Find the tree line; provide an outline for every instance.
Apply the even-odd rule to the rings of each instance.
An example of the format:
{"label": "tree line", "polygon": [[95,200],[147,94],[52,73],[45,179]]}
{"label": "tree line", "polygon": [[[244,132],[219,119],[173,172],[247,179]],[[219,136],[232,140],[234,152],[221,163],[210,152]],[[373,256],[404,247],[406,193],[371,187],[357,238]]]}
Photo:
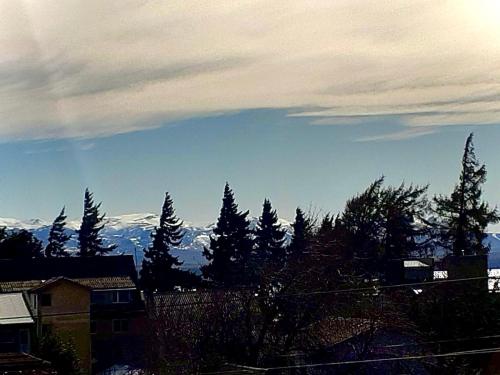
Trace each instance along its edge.
{"label": "tree line", "polygon": [[[41,241],[31,232],[25,229],[20,229],[8,230],[4,227],[0,227],[0,259],[25,259],[41,257],[63,257],[70,256],[67,247],[67,243],[71,237],[66,231],[66,220],[65,207],[63,207],[58,215],[52,223],[49,233],[47,245],[44,247]],[[75,255],[84,257],[104,255],[115,249],[116,245],[104,245],[103,240],[100,233],[104,226],[104,221],[105,215],[99,212],[102,203],[96,204],[92,193],[86,188],[84,196],[84,206],[83,215],[80,227],[77,231],[78,249]]]}
{"label": "tree line", "polygon": [[[482,186],[486,180],[486,168],[476,157],[473,144],[473,134],[469,134],[465,144],[458,182],[449,196],[427,197],[428,186],[405,185],[385,186],[383,177],[378,178],[363,191],[347,201],[344,210],[336,215],[328,214],[322,217],[297,207],[290,240],[281,225],[269,199],[265,199],[256,228],[251,228],[248,211],[240,211],[229,183],[225,185],[220,213],[208,246],[202,252],[208,263],[200,268],[202,277],[181,269],[182,263],[171,252],[172,248],[179,246],[183,237],[182,221],[176,216],[171,196],[167,191],[163,204],[159,224],[151,234],[151,243],[144,251],[141,275],[142,285],[148,291],[168,291],[177,286],[190,287],[202,284],[209,287],[257,286],[265,275],[281,273],[294,264],[300,264],[313,258],[320,259],[333,266],[330,277],[353,277],[386,280],[390,260],[414,256],[430,255],[441,249],[456,256],[488,253],[489,247],[484,242],[487,225],[500,221],[499,212],[482,200]],[[64,206],[51,226],[47,246],[43,247],[41,242],[30,231],[0,229],[0,258],[20,258],[69,256],[66,245],[70,238],[65,229],[67,219]],[[101,203],[96,203],[92,194],[87,187],[84,197],[84,208],[80,227],[77,231],[78,247],[75,255],[84,257],[105,255],[115,249],[116,245],[105,245],[99,231],[103,230],[105,214],[100,213]]]}
{"label": "tree line", "polygon": [[[482,200],[482,186],[486,180],[486,168],[476,157],[473,144],[473,134],[469,134],[465,144],[458,182],[449,196],[439,195],[429,199],[427,195],[428,187],[402,183],[398,186],[385,186],[383,177],[378,178],[363,191],[347,201],[343,212],[336,215],[327,214],[323,218],[297,207],[291,240],[286,241],[286,233],[279,223],[278,216],[269,199],[265,199],[256,228],[252,229],[248,216],[249,212],[240,210],[229,184],[225,185],[220,213],[208,246],[202,252],[208,263],[201,268],[204,285],[214,287],[258,286],[263,276],[272,273],[279,274],[294,264],[305,264],[306,259],[316,258],[332,265],[332,273],[326,277],[354,277],[386,281],[391,260],[418,256],[433,255],[439,249],[448,254],[458,256],[488,253],[489,247],[484,242],[487,225],[500,221],[499,212]],[[142,277],[149,290],[163,291],[170,290],[177,285],[187,285],[179,269],[180,261],[169,253],[172,247],[178,246],[182,238],[181,221],[175,216],[172,199],[167,192],[164,202],[160,224],[153,236],[153,243],[145,253]]]}
{"label": "tree line", "polygon": [[[141,275],[148,297],[152,351],[148,353],[150,373],[216,373],[220,371],[279,374],[286,372],[268,368],[307,363],[348,363],[344,365],[292,369],[290,373],[341,374],[417,373],[424,374],[483,374],[491,355],[480,350],[500,347],[500,296],[467,279],[435,282],[413,286],[391,279],[391,264],[396,260],[440,254],[456,258],[488,254],[489,248],[485,241],[487,225],[499,221],[499,213],[482,199],[482,187],[486,179],[486,167],[476,159],[472,133],[466,140],[458,181],[449,195],[428,196],[428,186],[407,185],[387,186],[383,177],[376,179],[365,190],[349,199],[341,213],[321,216],[297,208],[290,237],[279,223],[278,216],[270,201],[265,198],[257,225],[252,228],[247,211],[240,210],[229,184],[225,186],[221,210],[209,244],[203,251],[208,263],[201,268],[201,288],[195,293],[171,293],[175,285],[190,287],[179,275],[179,262],[170,252],[171,247],[178,245],[182,235],[181,221],[175,216],[172,199],[166,194],[161,222],[145,258]],[[375,358],[406,357],[429,354],[430,360],[369,362]],[[477,356],[448,355],[478,349]],[[338,337],[345,339],[345,345],[336,346]]]}

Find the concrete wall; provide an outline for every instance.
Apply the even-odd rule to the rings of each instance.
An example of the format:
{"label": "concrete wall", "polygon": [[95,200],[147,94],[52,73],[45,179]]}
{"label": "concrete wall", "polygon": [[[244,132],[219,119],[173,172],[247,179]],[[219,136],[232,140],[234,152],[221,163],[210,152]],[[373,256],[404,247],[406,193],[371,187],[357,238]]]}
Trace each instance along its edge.
{"label": "concrete wall", "polygon": [[[71,340],[75,347],[82,369],[86,374],[90,374],[91,366],[90,314],[90,290],[68,281],[62,280],[46,287],[42,290],[37,291],[38,299],[38,308],[41,326],[48,325],[53,332],[65,340]],[[51,306],[42,306],[42,294],[51,294]]]}

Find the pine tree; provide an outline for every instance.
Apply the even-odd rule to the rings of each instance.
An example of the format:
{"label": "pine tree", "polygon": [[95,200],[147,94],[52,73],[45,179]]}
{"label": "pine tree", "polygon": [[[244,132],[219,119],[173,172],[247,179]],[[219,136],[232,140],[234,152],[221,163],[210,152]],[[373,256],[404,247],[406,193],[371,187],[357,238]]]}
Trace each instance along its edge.
{"label": "pine tree", "polygon": [[482,242],[486,238],[485,230],[488,224],[498,222],[500,218],[496,209],[490,209],[489,205],[481,200],[482,192],[481,186],[486,180],[486,168],[484,164],[480,164],[475,155],[473,143],[473,134],[471,133],[467,138],[462,159],[459,182],[455,187],[450,197],[442,196],[435,197],[436,211],[440,218],[440,237],[442,246],[452,252],[455,256],[479,254],[486,254],[490,248]]}
{"label": "pine tree", "polygon": [[173,206],[173,202],[168,192],[166,192],[159,225],[151,235],[152,242],[148,249],[145,250],[141,273],[141,281],[145,289],[149,291],[166,291],[171,290],[180,282],[179,277],[183,271],[175,268],[183,264],[177,258],[171,255],[171,248],[180,245],[184,234],[181,228],[183,222],[176,217]]}
{"label": "pine tree", "polygon": [[210,248],[204,248],[203,254],[210,263],[202,267],[203,276],[218,285],[225,286],[243,285],[248,283],[252,280],[251,260],[253,244],[252,234],[247,217],[249,212],[240,212],[234,198],[234,194],[230,188],[227,182],[224,191],[223,203],[214,233],[210,238]]}
{"label": "pine tree", "polygon": [[45,257],[60,256],[66,256],[70,255],[65,251],[65,246],[66,242],[70,239],[69,235],[65,233],[66,217],[65,212],[65,208],[63,207],[60,213],[56,218],[53,223],[49,233],[48,243],[45,249]]}
{"label": "pine tree", "polygon": [[276,267],[280,268],[284,265],[286,256],[286,250],[284,246],[286,232],[283,230],[278,222],[278,217],[276,211],[272,209],[271,202],[267,199],[265,199],[263,205],[263,210],[256,228],[255,239],[256,244],[255,253],[256,262],[258,266],[262,267],[267,263],[271,264]]}
{"label": "pine tree", "polygon": [[93,194],[87,189],[85,190],[84,205],[84,209],[82,221],[80,228],[78,231],[79,249],[79,256],[90,256],[103,255],[111,251],[116,248],[116,245],[104,246],[103,241],[99,234],[105,225],[103,223],[105,214],[100,215],[99,210],[101,203],[95,205],[93,198]]}
{"label": "pine tree", "polygon": [[295,220],[292,226],[293,230],[293,234],[290,243],[288,247],[288,257],[292,259],[300,260],[309,250],[312,233],[312,226],[310,221],[301,209],[297,207],[296,212]]}

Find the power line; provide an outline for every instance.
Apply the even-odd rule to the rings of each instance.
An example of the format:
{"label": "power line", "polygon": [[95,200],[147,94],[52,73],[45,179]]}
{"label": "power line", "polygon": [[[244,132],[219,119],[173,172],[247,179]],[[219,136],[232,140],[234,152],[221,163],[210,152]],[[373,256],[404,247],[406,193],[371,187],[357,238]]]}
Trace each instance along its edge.
{"label": "power line", "polygon": [[[36,315],[26,315],[6,317],[2,317],[0,318],[0,322],[4,321],[5,320],[10,320],[28,318],[35,319],[48,317],[59,316],[83,315],[89,315],[93,313],[90,311],[70,311],[72,312],[52,313]],[[143,312],[146,310],[127,310],[126,313],[130,313]]]}
{"label": "power line", "polygon": [[418,355],[383,358],[362,360],[342,361],[317,363],[301,365],[282,366],[272,367],[256,367],[241,365],[233,365],[240,368],[240,370],[233,370],[210,372],[205,372],[200,374],[206,375],[229,374],[237,374],[243,371],[248,372],[265,372],[273,370],[283,370],[307,368],[312,368],[332,366],[360,364],[388,362],[407,360],[416,360],[430,358],[435,358],[463,356],[483,354],[488,354],[500,352],[500,347],[493,348],[489,348],[464,351],[460,351],[438,354]]}
{"label": "power line", "polygon": [[440,340],[430,341],[426,341],[407,343],[393,344],[381,346],[381,348],[392,348],[410,346],[428,345],[435,344],[451,343],[478,340],[489,339],[500,338],[500,335],[489,335],[485,336],[471,337],[466,337],[451,339]]}
{"label": "power line", "polygon": [[[462,282],[486,280],[486,279],[491,280],[500,279],[500,276],[486,276],[482,277],[478,277],[454,279],[437,280],[424,282],[386,285],[375,285],[370,287],[339,289],[320,291],[303,292],[282,294],[266,296],[260,295],[255,295],[250,298],[257,299],[275,299],[306,296],[317,295],[324,295],[361,292],[375,291],[387,289],[393,289],[407,287],[411,287],[444,284]],[[217,303],[217,301],[197,301],[195,302],[189,302],[178,304],[173,304],[165,305],[162,307],[178,307],[198,305],[213,304]],[[166,293],[164,294],[156,294],[159,296],[165,295],[174,296],[183,296],[183,293]],[[233,295],[238,292],[232,291]]]}

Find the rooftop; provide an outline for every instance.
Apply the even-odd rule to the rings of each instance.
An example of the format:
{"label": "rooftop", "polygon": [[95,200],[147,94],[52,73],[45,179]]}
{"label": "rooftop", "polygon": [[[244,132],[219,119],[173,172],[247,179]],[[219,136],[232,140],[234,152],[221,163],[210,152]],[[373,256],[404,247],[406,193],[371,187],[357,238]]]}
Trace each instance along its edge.
{"label": "rooftop", "polygon": [[30,324],[34,323],[29,310],[23,297],[22,293],[10,293],[8,294],[0,294],[0,325],[25,324]]}
{"label": "rooftop", "polygon": [[[117,276],[113,277],[102,277],[80,278],[76,278],[68,279],[93,290],[106,289],[114,289],[135,288],[136,286],[132,278],[128,276],[122,276],[120,277]],[[9,293],[27,291],[41,287],[46,283],[51,282],[54,278],[47,280],[36,280],[14,281],[0,281],[0,293]]]}

